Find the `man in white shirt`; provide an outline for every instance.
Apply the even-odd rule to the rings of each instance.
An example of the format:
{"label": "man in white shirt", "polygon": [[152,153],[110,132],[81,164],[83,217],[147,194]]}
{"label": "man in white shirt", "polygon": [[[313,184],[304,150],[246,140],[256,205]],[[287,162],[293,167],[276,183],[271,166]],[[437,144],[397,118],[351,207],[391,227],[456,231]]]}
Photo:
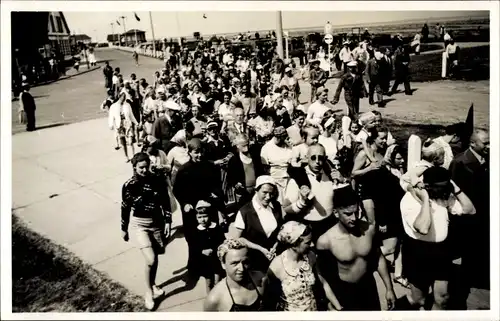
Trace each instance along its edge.
{"label": "man in white shirt", "polygon": [[324,121],[323,129],[324,129],[322,134],[318,138],[318,143],[324,146],[327,158],[332,162],[334,161],[338,150],[338,138],[335,138],[334,136],[336,129],[335,119],[333,116]]}
{"label": "man in white shirt", "polygon": [[347,64],[352,61],[354,60],[354,59],[353,55],[349,47],[350,42],[349,41],[345,41],[343,44],[344,47],[342,49],[339,54],[339,57],[340,59],[343,63],[343,68],[345,74],[347,71]]}
{"label": "man in white shirt", "polygon": [[290,180],[287,186],[283,205],[285,212],[299,220],[303,220],[312,228],[313,241],[315,241],[336,223],[333,214],[333,201],[334,185],[327,174],[323,170],[326,159],[325,150],[322,145],[317,144],[309,147],[308,154],[308,165],[304,168],[310,187],[298,183],[293,179]]}
{"label": "man in white shirt", "polygon": [[324,115],[327,111],[332,109],[327,101],[328,99],[328,88],[319,88],[316,94],[318,99],[314,103],[310,105],[307,111],[306,123],[319,126],[322,120]]}
{"label": "man in white shirt", "polygon": [[451,179],[449,171],[441,167],[432,167],[424,171],[423,177],[424,189],[417,188],[405,195],[401,201],[401,212],[403,220],[403,225],[406,236],[403,242],[402,252],[407,253],[403,258],[403,273],[411,285],[411,294],[407,296],[408,302],[400,309],[419,309],[425,302],[429,287],[433,286],[434,301],[433,310],[445,310],[448,302],[448,281],[450,277],[452,265],[452,258],[450,245],[448,241],[448,233],[449,215],[458,215],[475,214],[475,208],[470,200]]}

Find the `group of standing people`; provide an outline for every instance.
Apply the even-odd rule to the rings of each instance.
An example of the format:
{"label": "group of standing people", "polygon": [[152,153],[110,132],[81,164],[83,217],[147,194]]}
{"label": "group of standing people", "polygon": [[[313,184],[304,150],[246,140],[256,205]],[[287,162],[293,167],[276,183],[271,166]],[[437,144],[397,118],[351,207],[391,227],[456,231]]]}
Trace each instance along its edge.
{"label": "group of standing people", "polygon": [[[123,80],[119,70],[106,65],[104,72],[109,97],[102,106],[109,109],[110,126],[124,148],[135,145],[143,150],[131,158],[134,174],[122,187],[122,237],[127,241],[131,235],[145,257],[146,308],[154,309],[156,298],[164,294],[155,281],[159,255],[164,252],[168,227],[174,213],[182,214],[182,229],[189,248],[186,282],[194,282],[204,276],[207,286],[206,311],[289,311],[419,309],[429,286],[433,285],[434,309],[447,309],[448,298],[459,301],[456,295],[449,296],[448,286],[454,255],[463,258],[463,275],[480,268],[471,262],[486,262],[487,251],[479,253],[453,236],[467,231],[476,236],[475,245],[485,248],[488,210],[484,207],[486,194],[480,194],[470,187],[487,186],[489,139],[485,131],[475,131],[468,144],[458,125],[448,128],[446,135],[420,144],[413,136],[408,143],[411,152],[404,151],[405,142],[395,140],[378,110],[360,114],[355,102],[357,94],[365,90],[354,60],[349,62],[333,101],[338,101],[341,90],[345,89],[349,107],[345,115],[336,115],[327,101],[328,90],[322,87],[324,78],[315,66],[311,72],[312,84],[317,84],[313,103],[308,107],[298,104],[299,89],[294,64],[275,57],[270,61],[261,61],[253,53],[219,59],[203,49],[176,66],[169,64],[154,76],[150,84],[132,74],[129,80]],[[381,305],[374,276],[376,270],[385,285],[385,303]],[[410,296],[397,299],[393,287],[394,281],[412,290]],[[376,56],[366,62],[372,75],[382,62]],[[460,283],[462,300],[473,282]],[[468,223],[454,223],[453,215],[464,219]],[[486,274],[474,271],[471,280]],[[387,84],[370,82],[370,88]]]}
{"label": "group of standing people", "polygon": [[[343,47],[339,53],[339,58],[343,67],[337,66],[343,70],[343,71],[331,104],[337,104],[343,89],[344,95],[347,106],[346,114],[351,118],[355,118],[359,113],[359,103],[360,99],[367,97],[370,105],[385,106],[383,95],[391,96],[396,93],[400,84],[404,84],[404,91],[406,95],[412,95],[410,83],[410,49],[408,46],[398,45],[393,55],[389,48],[384,49],[371,46],[370,40],[363,40],[358,46],[351,50],[352,46],[348,40],[343,43]],[[324,89],[328,76],[327,72],[320,68],[320,60],[312,60],[311,65],[310,79],[311,87],[311,102],[315,102],[319,89]],[[390,84],[394,74],[395,79],[391,88]]]}

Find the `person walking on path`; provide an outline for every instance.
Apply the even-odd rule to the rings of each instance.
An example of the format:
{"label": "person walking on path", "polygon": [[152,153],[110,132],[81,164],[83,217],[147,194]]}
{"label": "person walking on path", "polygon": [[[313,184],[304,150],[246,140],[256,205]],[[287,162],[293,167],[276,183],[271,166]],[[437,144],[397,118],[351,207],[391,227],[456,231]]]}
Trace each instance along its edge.
{"label": "person walking on path", "polygon": [[133,56],[136,66],[137,68],[139,65],[139,56],[136,50],[135,51],[134,49]]}
{"label": "person walking on path", "polygon": [[36,106],[33,96],[29,93],[30,87],[28,83],[24,82],[22,85],[23,90],[20,96],[20,102],[26,116],[26,131],[34,131],[36,126],[35,125],[36,120],[35,116]]}
{"label": "person walking on path", "polygon": [[314,103],[316,99],[317,95],[316,94],[319,88],[324,87],[327,80],[326,74],[323,70],[319,68],[320,64],[319,60],[314,60],[310,63],[312,68],[310,72],[311,95],[311,103]]}
{"label": "person walking on path", "polygon": [[134,173],[133,177],[126,181],[122,188],[121,219],[121,224],[122,238],[127,243],[129,239],[129,224],[133,229],[132,237],[137,246],[141,251],[145,260],[145,283],[146,287],[145,302],[145,306],[148,310],[152,310],[155,305],[154,299],[164,294],[163,290],[156,286],[155,282],[158,265],[158,255],[165,253],[166,240],[165,233],[165,228],[171,220],[170,207],[170,199],[167,190],[166,180],[150,173],[150,157],[144,153],[138,153],[133,157],[132,162]]}
{"label": "person walking on path", "polygon": [[391,91],[391,95],[396,93],[398,87],[402,82],[404,85],[406,95],[412,95],[412,91],[410,86],[409,77],[410,79],[409,67],[410,61],[409,48],[406,46],[398,48],[395,53],[395,81]]}
{"label": "person walking on path", "polygon": [[104,78],[105,82],[105,87],[108,90],[112,89],[112,88],[113,68],[110,66],[108,61],[105,62],[105,66],[103,69]]}
{"label": "person walking on path", "polygon": [[335,94],[332,104],[337,104],[339,100],[342,89],[344,89],[344,97],[347,104],[348,110],[348,116],[352,119],[358,116],[359,110],[359,100],[364,97],[366,97],[366,89],[363,80],[360,76],[356,74],[356,67],[357,65],[355,61],[352,61],[347,64],[348,68],[348,72],[342,75]]}
{"label": "person walking on path", "polygon": [[133,114],[132,109],[130,105],[126,100],[126,93],[122,92],[119,97],[118,101],[110,106],[108,118],[108,122],[110,129],[115,130],[115,137],[119,139],[124,151],[128,163],[130,160],[127,145],[130,145],[132,150],[132,155],[136,154],[135,153],[134,148],[134,144],[136,140],[134,128],[138,123]]}
{"label": "person walking on path", "polygon": [[369,86],[369,105],[375,105],[374,96],[375,92],[377,96],[377,101],[378,107],[383,107],[383,92],[382,88],[383,84],[383,67],[384,69],[382,58],[383,60],[384,56],[380,51],[375,51],[375,57],[369,60],[367,65],[366,72],[367,81]]}

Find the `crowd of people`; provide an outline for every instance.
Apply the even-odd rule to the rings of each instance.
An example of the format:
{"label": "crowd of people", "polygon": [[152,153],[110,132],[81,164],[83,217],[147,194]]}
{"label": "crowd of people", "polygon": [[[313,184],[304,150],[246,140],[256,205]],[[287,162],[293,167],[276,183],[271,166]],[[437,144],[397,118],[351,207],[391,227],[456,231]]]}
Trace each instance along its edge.
{"label": "crowd of people", "polygon": [[[417,310],[424,305],[431,286],[433,295],[433,309],[449,309],[464,302],[470,288],[489,284],[489,135],[483,130],[468,131],[463,123],[446,127],[446,135],[422,141],[415,135],[407,142],[395,138],[377,110],[359,113],[359,99],[366,96],[362,64],[368,65],[369,96],[389,91],[389,79],[379,76],[388,57],[374,47],[369,54],[362,43],[355,53],[344,59],[345,72],[332,99],[335,104],[344,89],[348,110],[335,114],[325,84],[327,77],[314,60],[309,75],[303,76],[292,61],[283,61],[275,55],[265,59],[253,52],[243,52],[236,58],[229,54],[215,55],[207,48],[187,54],[177,61],[167,60],[164,68],[156,73],[150,82],[133,74],[127,80],[107,63],[103,71],[109,96],[100,107],[109,111],[109,126],[114,132],[115,149],[123,149],[126,159],[133,166],[133,176],[122,186],[121,231],[125,242],[131,237],[145,258],[145,305],[149,310],[155,308],[155,299],[165,294],[156,284],[159,255],[164,254],[173,213],[181,213],[183,233],[189,249],[186,282],[196,282],[204,276],[207,286],[206,311],[369,311],[385,309]],[[406,83],[407,53],[404,48],[398,48],[395,89],[401,81]],[[311,106],[300,104],[300,78],[309,80],[312,89]],[[450,292],[454,261],[461,258],[459,290]],[[380,302],[373,272],[378,272],[384,284],[385,302]],[[410,289],[410,295],[396,299],[394,282]]]}

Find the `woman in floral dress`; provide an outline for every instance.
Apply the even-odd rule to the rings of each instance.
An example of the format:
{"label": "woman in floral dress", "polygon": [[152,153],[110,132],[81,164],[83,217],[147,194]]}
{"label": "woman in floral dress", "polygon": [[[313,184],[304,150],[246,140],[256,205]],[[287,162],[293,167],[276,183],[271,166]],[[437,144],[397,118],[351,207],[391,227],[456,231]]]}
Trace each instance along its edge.
{"label": "woman in floral dress", "polygon": [[278,235],[278,240],[286,249],[272,261],[268,271],[269,291],[266,296],[272,301],[270,308],[279,311],[319,311],[318,307],[319,299],[325,296],[334,304],[335,308],[340,308],[340,305],[329,285],[323,279],[316,267],[316,261],[314,253],[309,250],[312,238],[311,231],[306,225],[295,221],[289,221],[283,225]]}

